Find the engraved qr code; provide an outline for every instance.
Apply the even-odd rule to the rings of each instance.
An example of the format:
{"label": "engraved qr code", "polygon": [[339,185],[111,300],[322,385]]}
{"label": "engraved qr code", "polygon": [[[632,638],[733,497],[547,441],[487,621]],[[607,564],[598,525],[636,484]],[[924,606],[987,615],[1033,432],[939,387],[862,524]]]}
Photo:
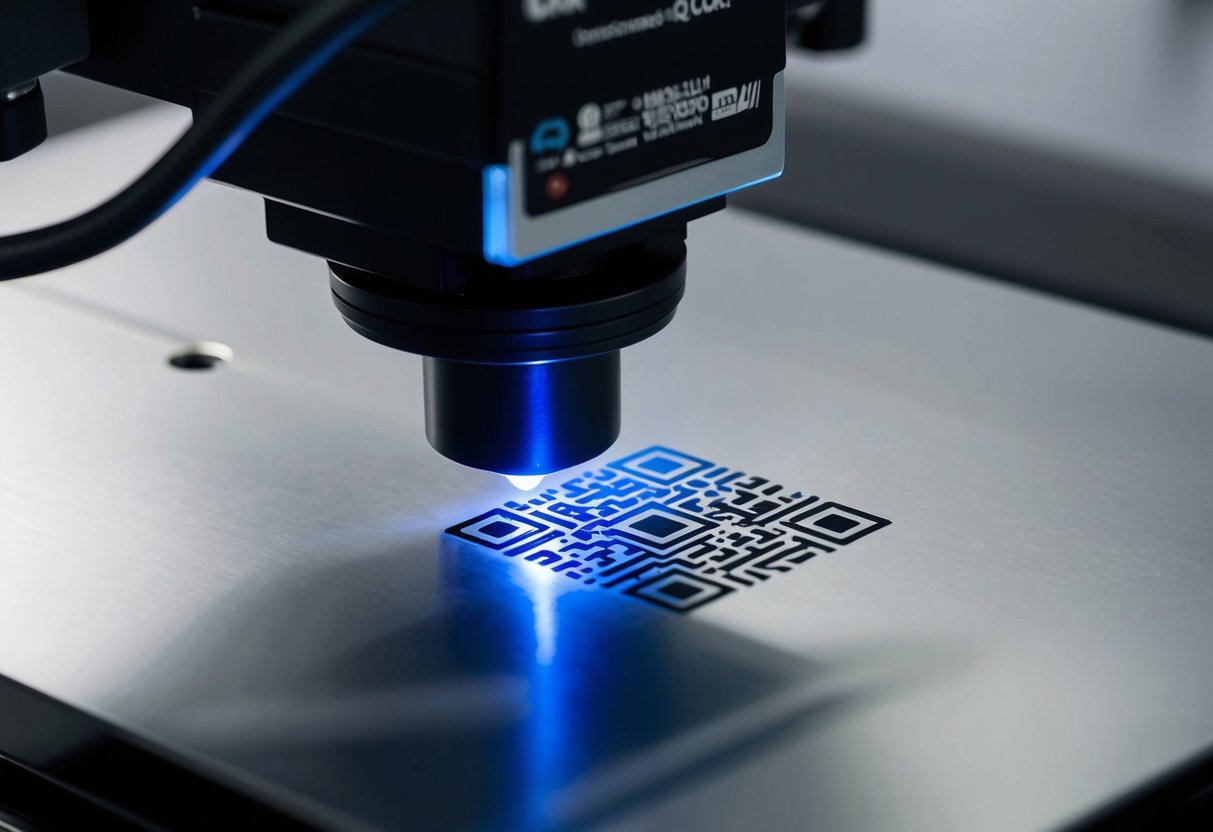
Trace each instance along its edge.
{"label": "engraved qr code", "polygon": [[586,585],[607,587],[675,611],[686,612],[738,590],[754,587],[820,555],[831,553],[885,527],[890,520],[664,447],[651,447],[530,497],[517,499],[447,530],[449,534],[493,550],[505,557],[533,562]]}

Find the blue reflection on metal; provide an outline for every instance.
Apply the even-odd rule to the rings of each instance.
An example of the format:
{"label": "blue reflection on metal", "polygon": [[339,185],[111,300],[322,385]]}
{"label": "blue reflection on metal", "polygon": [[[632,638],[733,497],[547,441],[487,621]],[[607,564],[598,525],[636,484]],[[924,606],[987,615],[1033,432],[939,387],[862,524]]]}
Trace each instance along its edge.
{"label": "blue reflection on metal", "polygon": [[524,591],[531,602],[531,622],[534,641],[534,662],[528,675],[528,699],[531,711],[526,738],[527,780],[527,796],[523,828],[540,829],[552,824],[546,809],[549,797],[569,774],[564,745],[567,729],[562,673],[556,664],[559,617],[557,598],[560,591],[552,574],[536,565],[528,564],[516,572]]}
{"label": "blue reflection on metal", "polygon": [[782,170],[733,188],[662,211],[640,217],[632,221],[600,231],[535,254],[519,257],[515,255],[511,242],[511,205],[512,171],[506,165],[491,165],[483,169],[483,254],[487,262],[506,267],[514,267],[632,227],[722,196],[728,195],[780,177]]}
{"label": "blue reflection on metal", "polygon": [[529,565],[520,571],[520,584],[531,601],[536,664],[543,666],[551,666],[555,657],[559,626],[556,608],[556,599],[559,589],[557,576],[538,566]]}
{"label": "blue reflection on metal", "polygon": [[[581,738],[573,701],[574,692],[594,681],[585,677],[587,666],[576,660],[578,649],[566,649],[561,642],[562,604],[568,589],[559,578],[537,562],[497,563],[482,559],[471,545],[447,539],[446,561],[456,582],[451,588],[461,597],[468,596],[480,599],[468,617],[485,616],[483,627],[493,622],[492,643],[486,630],[468,630],[480,639],[463,647],[472,654],[490,656],[497,669],[525,679],[527,714],[511,734],[513,742],[508,761],[502,760],[504,775],[510,779],[506,817],[493,818],[491,827],[516,832],[536,832],[561,826],[551,816],[551,799],[576,776]],[[594,653],[594,643],[584,643],[586,635],[597,631],[582,626],[580,652]]]}

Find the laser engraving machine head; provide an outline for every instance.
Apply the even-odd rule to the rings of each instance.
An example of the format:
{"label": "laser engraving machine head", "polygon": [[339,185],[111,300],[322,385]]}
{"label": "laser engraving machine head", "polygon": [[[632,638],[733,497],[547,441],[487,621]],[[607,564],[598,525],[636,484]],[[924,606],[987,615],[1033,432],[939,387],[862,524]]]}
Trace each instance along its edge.
{"label": "laser engraving machine head", "polygon": [[783,0],[162,0],[15,0],[5,5],[0,47],[0,133],[11,158],[46,136],[37,75],[57,68],[194,108],[195,126],[135,187],[75,223],[0,240],[0,278],[34,273],[88,257],[135,233],[204,175],[264,195],[269,239],[327,259],[336,308],[353,330],[380,344],[424,356],[427,436],[436,450],[459,463],[511,475],[540,475],[584,462],[610,447],[620,429],[620,350],[661,330],[674,315],[684,289],[686,223],[723,207],[725,194],[777,176],[783,168],[783,75],[789,5]]}

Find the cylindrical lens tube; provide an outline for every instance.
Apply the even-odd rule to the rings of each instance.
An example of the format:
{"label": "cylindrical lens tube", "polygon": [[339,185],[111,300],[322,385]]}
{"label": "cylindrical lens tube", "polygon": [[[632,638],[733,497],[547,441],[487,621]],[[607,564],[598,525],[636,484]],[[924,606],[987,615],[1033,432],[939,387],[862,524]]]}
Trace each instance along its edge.
{"label": "cylindrical lens tube", "polygon": [[471,467],[511,475],[546,474],[583,463],[608,449],[619,435],[621,420],[619,351],[589,357],[530,364],[496,364],[425,358],[426,434],[433,448],[448,458]]}

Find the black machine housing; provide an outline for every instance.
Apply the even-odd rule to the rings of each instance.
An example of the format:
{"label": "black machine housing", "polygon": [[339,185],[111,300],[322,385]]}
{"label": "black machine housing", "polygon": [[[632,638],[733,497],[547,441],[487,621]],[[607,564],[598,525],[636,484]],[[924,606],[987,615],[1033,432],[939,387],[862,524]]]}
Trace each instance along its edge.
{"label": "black machine housing", "polygon": [[[600,359],[664,327],[683,292],[685,223],[722,207],[726,193],[778,175],[783,165],[782,89],[788,6],[777,0],[419,0],[340,55],[253,133],[212,178],[264,195],[269,239],[330,260],[335,301],[352,328],[376,341],[433,358],[429,434],[436,448],[459,462],[504,473],[544,473],[584,461],[610,446],[618,432],[618,360]],[[310,0],[90,0],[51,0],[65,16],[88,14],[87,58],[63,51],[69,72],[199,110],[205,109],[241,66]],[[536,398],[535,369],[551,362],[582,362],[572,369],[546,370],[547,393]],[[502,368],[500,385],[483,382],[495,374],[455,367],[450,361]],[[586,377],[613,389],[586,408]],[[454,394],[465,377],[487,392],[480,398]],[[486,414],[451,416],[478,402]],[[543,419],[523,418],[517,411],[540,411]],[[535,349],[560,340],[562,350]]]}

